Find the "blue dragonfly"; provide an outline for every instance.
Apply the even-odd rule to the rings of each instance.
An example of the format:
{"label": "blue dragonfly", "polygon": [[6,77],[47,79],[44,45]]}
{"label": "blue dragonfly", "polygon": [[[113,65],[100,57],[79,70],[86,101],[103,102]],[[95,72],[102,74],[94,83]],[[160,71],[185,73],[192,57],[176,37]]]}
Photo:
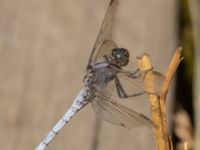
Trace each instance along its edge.
{"label": "blue dragonfly", "polygon": [[[86,105],[91,102],[93,108],[96,113],[98,117],[109,122],[129,129],[133,127],[142,126],[152,127],[156,125],[147,117],[142,114],[135,111],[119,103],[115,98],[121,99],[125,99],[129,97],[136,97],[148,92],[149,91],[145,91],[143,79],[143,74],[137,69],[134,71],[128,71],[123,69],[129,62],[129,53],[127,49],[118,47],[116,43],[112,39],[113,28],[115,15],[117,8],[118,4],[118,0],[111,0],[105,15],[98,35],[89,58],[89,60],[86,69],[86,74],[84,78],[84,87],[79,92],[71,106],[64,115],[40,143],[36,148],[36,150],[41,150],[45,149],[48,145],[63,127],[67,123],[68,123],[73,116]],[[156,72],[155,73],[158,78],[158,81],[162,81],[163,77],[160,73]]]}

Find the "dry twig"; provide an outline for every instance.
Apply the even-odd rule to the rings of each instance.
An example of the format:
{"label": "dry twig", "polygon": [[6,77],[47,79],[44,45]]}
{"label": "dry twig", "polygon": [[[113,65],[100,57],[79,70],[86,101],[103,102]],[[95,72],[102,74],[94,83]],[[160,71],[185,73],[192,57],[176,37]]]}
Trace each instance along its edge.
{"label": "dry twig", "polygon": [[182,48],[180,47],[181,48],[177,48],[173,56],[170,64],[166,72],[162,85],[160,86],[157,85],[157,80],[161,80],[163,76],[159,73],[155,71],[153,71],[153,69],[149,55],[145,54],[142,57],[138,58],[138,65],[141,72],[143,73],[144,77],[144,82],[145,88],[148,93],[151,110],[152,115],[152,119],[156,126],[155,130],[157,147],[158,150],[172,150],[172,146],[170,137],[168,136],[166,118],[166,98],[168,91],[172,78],[174,75],[179,64],[183,58],[181,55]]}

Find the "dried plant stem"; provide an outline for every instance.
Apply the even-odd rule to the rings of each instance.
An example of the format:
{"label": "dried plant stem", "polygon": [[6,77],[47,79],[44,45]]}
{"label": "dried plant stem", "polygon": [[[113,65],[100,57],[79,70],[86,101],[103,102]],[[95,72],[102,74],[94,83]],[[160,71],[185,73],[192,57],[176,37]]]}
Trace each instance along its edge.
{"label": "dried plant stem", "polygon": [[176,71],[178,66],[182,60],[183,58],[181,54],[182,50],[182,48],[180,47],[178,48],[177,48],[173,56],[171,61],[165,74],[165,79],[161,88],[160,93],[160,98],[159,102],[160,100],[161,111],[164,116],[162,117],[163,123],[163,128],[165,133],[167,134],[167,130],[166,115],[166,98],[170,84],[173,77]]}
{"label": "dried plant stem", "polygon": [[151,110],[153,123],[154,122],[155,123],[157,127],[155,129],[157,148],[157,150],[172,150],[172,146],[170,137],[168,137],[167,127],[166,118],[166,98],[171,81],[178,66],[182,59],[181,54],[181,48],[177,48],[173,56],[170,64],[166,72],[165,77],[165,78],[161,87],[160,93],[156,93],[158,92],[156,83],[157,77],[156,77],[158,74],[158,78],[160,74],[154,71],[151,62],[149,55],[145,54],[142,57],[138,58],[138,65],[141,72],[144,73],[144,83],[146,91],[150,94],[148,94]]}

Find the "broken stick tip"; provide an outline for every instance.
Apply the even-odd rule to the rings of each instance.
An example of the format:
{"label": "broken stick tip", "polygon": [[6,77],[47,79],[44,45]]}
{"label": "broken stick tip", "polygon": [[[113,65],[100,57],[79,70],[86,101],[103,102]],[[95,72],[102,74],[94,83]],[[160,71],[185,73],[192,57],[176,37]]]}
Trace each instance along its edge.
{"label": "broken stick tip", "polygon": [[180,52],[183,50],[182,46],[179,46],[178,49]]}

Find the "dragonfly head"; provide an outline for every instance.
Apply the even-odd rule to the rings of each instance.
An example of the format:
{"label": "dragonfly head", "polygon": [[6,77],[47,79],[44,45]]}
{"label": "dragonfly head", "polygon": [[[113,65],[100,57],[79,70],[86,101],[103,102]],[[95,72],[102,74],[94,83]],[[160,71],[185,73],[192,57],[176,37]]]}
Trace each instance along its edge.
{"label": "dragonfly head", "polygon": [[112,56],[116,62],[120,67],[123,67],[127,65],[129,61],[129,53],[127,49],[123,48],[114,48],[112,51]]}

